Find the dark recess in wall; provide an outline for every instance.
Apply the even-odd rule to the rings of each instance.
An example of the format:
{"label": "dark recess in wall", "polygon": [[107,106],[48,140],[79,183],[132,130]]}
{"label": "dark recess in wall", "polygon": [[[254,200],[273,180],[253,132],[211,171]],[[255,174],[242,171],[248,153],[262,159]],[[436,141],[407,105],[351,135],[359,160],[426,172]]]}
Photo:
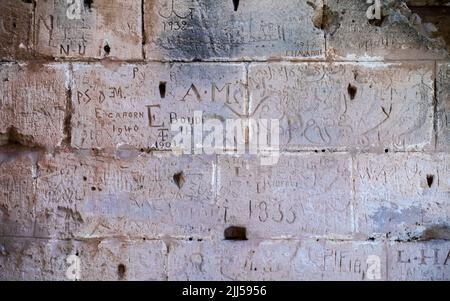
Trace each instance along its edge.
{"label": "dark recess in wall", "polygon": [[227,228],[226,228],[224,232],[224,236],[225,240],[247,240],[247,232],[245,227],[235,226],[231,226]]}

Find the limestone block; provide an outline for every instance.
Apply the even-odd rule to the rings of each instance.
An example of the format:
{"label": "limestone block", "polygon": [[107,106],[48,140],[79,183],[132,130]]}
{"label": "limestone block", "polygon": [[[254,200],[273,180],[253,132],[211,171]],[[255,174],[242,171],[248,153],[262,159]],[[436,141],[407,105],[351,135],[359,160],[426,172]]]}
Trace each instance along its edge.
{"label": "limestone block", "polygon": [[432,36],[436,37],[441,39],[441,43],[443,48],[450,52],[450,20],[448,17],[450,13],[450,1],[446,1],[447,5],[445,7],[443,4],[439,6],[435,2],[436,6],[432,3],[426,6],[422,6],[410,7],[415,14],[419,15],[423,24],[432,29]]}
{"label": "limestone block", "polygon": [[37,153],[29,153],[16,156],[16,149],[13,153],[0,148],[0,229],[0,236],[33,236],[35,217],[35,185],[36,169],[34,168],[37,158]]}
{"label": "limestone block", "polygon": [[278,119],[280,124],[280,148],[291,150],[305,149],[364,150],[383,150],[388,147],[397,150],[417,150],[433,148],[433,123],[434,67],[432,63],[372,63],[298,63],[294,64],[280,63],[261,63],[251,64],[249,71],[249,83],[250,95],[249,114],[252,119]]}
{"label": "limestone block", "polygon": [[442,63],[438,64],[437,77],[436,82],[437,80],[437,149],[441,151],[450,151],[450,63]]}
{"label": "limestone block", "polygon": [[406,2],[408,6],[450,6],[450,1],[446,0],[407,0]]}
{"label": "limestone block", "polygon": [[62,58],[72,58],[76,59],[95,58],[142,59],[142,24],[141,1],[131,0],[103,0],[89,1],[75,0],[69,2],[65,0],[38,0],[36,4],[35,22],[36,50],[37,55]]}
{"label": "limestone block", "polygon": [[362,154],[355,157],[355,165],[356,217],[359,232],[367,236],[374,235],[382,235],[388,238],[405,240],[414,239],[426,239],[427,234],[435,228],[445,227],[450,217],[450,158],[448,154],[414,154],[397,153],[380,155]]}
{"label": "limestone block", "polygon": [[69,70],[66,64],[47,63],[49,64],[31,63],[23,64],[7,63],[0,65],[0,77],[2,84],[0,88],[0,134],[3,138],[3,142],[19,143],[26,145],[38,145],[51,149],[62,144],[64,138],[66,105],[68,97],[67,92],[69,88]]}
{"label": "limestone block", "polygon": [[243,226],[247,228],[249,239],[260,238],[296,238],[304,236],[315,236],[344,237],[351,234],[353,222],[352,213],[352,192],[351,159],[347,154],[309,154],[281,154],[277,164],[266,166],[262,166],[258,157],[220,156],[218,162],[217,181],[218,201],[220,205],[226,209],[224,220],[228,226]]}
{"label": "limestone block", "polygon": [[55,281],[74,280],[86,281],[101,280],[131,280],[144,281],[165,279],[165,259],[166,249],[162,241],[130,241],[119,239],[103,240],[69,241],[36,239],[0,238],[0,264],[3,268],[0,274],[0,280],[51,280]]}
{"label": "limestone block", "polygon": [[[181,125],[201,125],[201,120],[212,118],[225,125],[225,118],[238,119],[245,113],[246,97],[246,76],[244,64],[172,64],[150,63],[140,65],[118,64],[109,64],[105,67],[99,64],[74,64],[74,85],[72,89],[72,100],[74,111],[72,118],[72,146],[81,149],[100,148],[108,151],[123,147],[142,149],[173,150],[172,140],[179,131],[172,131],[171,127],[177,122]],[[196,111],[200,112],[200,118],[195,115]]]}
{"label": "limestone block", "polygon": [[317,59],[324,58],[324,50],[325,46],[324,33],[320,26],[323,1],[285,0],[281,2],[276,2],[269,0],[254,0],[240,1],[236,6],[232,1],[144,0],[145,38],[146,59],[182,60],[227,60],[287,58],[292,59]]}
{"label": "limestone block", "polygon": [[37,182],[36,234],[40,237],[63,238],[78,237],[76,238],[121,237],[155,238],[167,236],[185,238],[218,236],[214,230],[223,231],[222,223],[223,209],[215,203],[215,184],[213,177],[216,159],[212,156],[174,156],[170,154],[152,155],[141,155],[133,159],[125,160],[97,157],[88,157],[84,155],[61,154],[54,157],[49,155],[39,162],[39,175]]}
{"label": "limestone block", "polygon": [[389,247],[389,260],[388,264],[389,268],[389,280],[400,281],[446,281],[450,280],[450,242],[437,240],[435,241],[404,243],[391,243]]}
{"label": "limestone block", "polygon": [[302,241],[292,240],[269,240],[267,241],[256,241],[234,242],[229,241],[215,242],[178,242],[172,244],[168,262],[168,274],[169,280],[193,281],[214,280],[231,281],[248,280],[259,281],[314,280],[386,280],[386,257],[383,245],[379,243],[353,242]]}
{"label": "limestone block", "polygon": [[33,46],[33,32],[32,28],[33,22],[33,5],[31,1],[2,0],[0,4],[0,59],[9,60],[28,58],[32,56]]}
{"label": "limestone block", "polygon": [[309,241],[304,244],[299,253],[294,264],[296,270],[303,280],[350,281],[378,281],[387,279],[386,262],[386,249],[384,243],[380,242],[354,241],[344,242],[346,241]]}
{"label": "limestone block", "polygon": [[421,23],[421,20],[399,1],[384,1],[391,4],[383,6],[380,19],[369,20],[365,14],[372,4],[368,4],[364,1],[342,0],[325,0],[328,23],[327,28],[327,53],[332,59],[349,60],[358,60],[373,61],[407,59],[437,59],[447,57],[448,54],[437,40],[431,38],[433,34],[428,27]]}

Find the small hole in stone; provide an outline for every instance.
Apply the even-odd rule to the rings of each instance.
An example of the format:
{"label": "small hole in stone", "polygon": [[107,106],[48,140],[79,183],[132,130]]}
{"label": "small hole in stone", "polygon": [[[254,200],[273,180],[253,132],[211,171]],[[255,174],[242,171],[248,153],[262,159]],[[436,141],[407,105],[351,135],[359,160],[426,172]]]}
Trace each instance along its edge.
{"label": "small hole in stone", "polygon": [[350,84],[349,84],[347,88],[347,90],[351,100],[353,100],[355,98],[357,91],[357,87]]}
{"label": "small hole in stone", "polygon": [[227,228],[226,228],[224,232],[224,236],[225,240],[247,240],[246,232],[246,228],[244,227],[235,226],[231,226]]}
{"label": "small hole in stone", "polygon": [[111,50],[110,46],[108,44],[104,46],[104,50],[107,55],[109,55]]}
{"label": "small hole in stone", "polygon": [[161,98],[165,98],[166,94],[166,82],[161,81],[159,84],[159,90],[160,96]]}
{"label": "small hole in stone", "polygon": [[13,28],[16,28],[17,26],[15,22],[13,22],[12,26],[13,24]]}
{"label": "small hole in stone", "polygon": [[126,271],[126,266],[122,263],[118,265],[117,270],[119,280],[120,280],[124,279]]}
{"label": "small hole in stone", "polygon": [[239,0],[233,0],[234,11],[237,11],[239,6]]}
{"label": "small hole in stone", "polygon": [[96,187],[91,187],[91,190],[94,191],[96,190]]}
{"label": "small hole in stone", "polygon": [[87,181],[87,177],[85,176],[83,176],[83,181]]}
{"label": "small hole in stone", "polygon": [[432,175],[427,175],[426,180],[427,178],[427,183],[429,188],[431,188],[432,185],[434,181],[434,176]]}
{"label": "small hole in stone", "polygon": [[175,174],[174,174],[173,178],[175,183],[180,190],[184,184],[185,181],[184,174],[181,170],[181,172],[179,172]]}
{"label": "small hole in stone", "polygon": [[390,151],[387,149],[385,149],[385,153],[388,153]]}

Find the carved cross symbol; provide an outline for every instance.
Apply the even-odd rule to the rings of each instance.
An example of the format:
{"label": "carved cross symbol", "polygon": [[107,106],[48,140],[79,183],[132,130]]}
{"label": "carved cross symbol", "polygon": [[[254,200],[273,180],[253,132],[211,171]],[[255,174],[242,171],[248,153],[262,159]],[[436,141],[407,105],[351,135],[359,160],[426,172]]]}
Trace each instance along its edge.
{"label": "carved cross symbol", "polygon": [[234,11],[237,11],[239,6],[239,0],[233,0]]}

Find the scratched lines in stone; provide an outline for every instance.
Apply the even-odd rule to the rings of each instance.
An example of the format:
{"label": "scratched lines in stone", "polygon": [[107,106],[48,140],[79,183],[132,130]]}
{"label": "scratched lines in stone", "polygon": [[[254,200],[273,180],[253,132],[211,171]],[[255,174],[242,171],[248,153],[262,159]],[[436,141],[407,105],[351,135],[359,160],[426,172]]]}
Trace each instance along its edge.
{"label": "scratched lines in stone", "polygon": [[98,148],[113,149],[125,144],[140,149],[170,150],[172,146],[172,123],[187,124],[201,123],[206,120],[194,120],[194,111],[202,111],[204,119],[217,118],[224,122],[226,118],[239,117],[245,114],[246,97],[245,74],[243,65],[235,64],[220,64],[216,65],[198,64],[175,64],[175,65],[153,63],[145,65],[120,65],[113,71],[102,67],[94,68],[90,65],[78,65],[74,68],[75,82],[72,92],[72,99],[75,109],[73,121],[74,132],[72,136],[72,145],[78,148]]}

